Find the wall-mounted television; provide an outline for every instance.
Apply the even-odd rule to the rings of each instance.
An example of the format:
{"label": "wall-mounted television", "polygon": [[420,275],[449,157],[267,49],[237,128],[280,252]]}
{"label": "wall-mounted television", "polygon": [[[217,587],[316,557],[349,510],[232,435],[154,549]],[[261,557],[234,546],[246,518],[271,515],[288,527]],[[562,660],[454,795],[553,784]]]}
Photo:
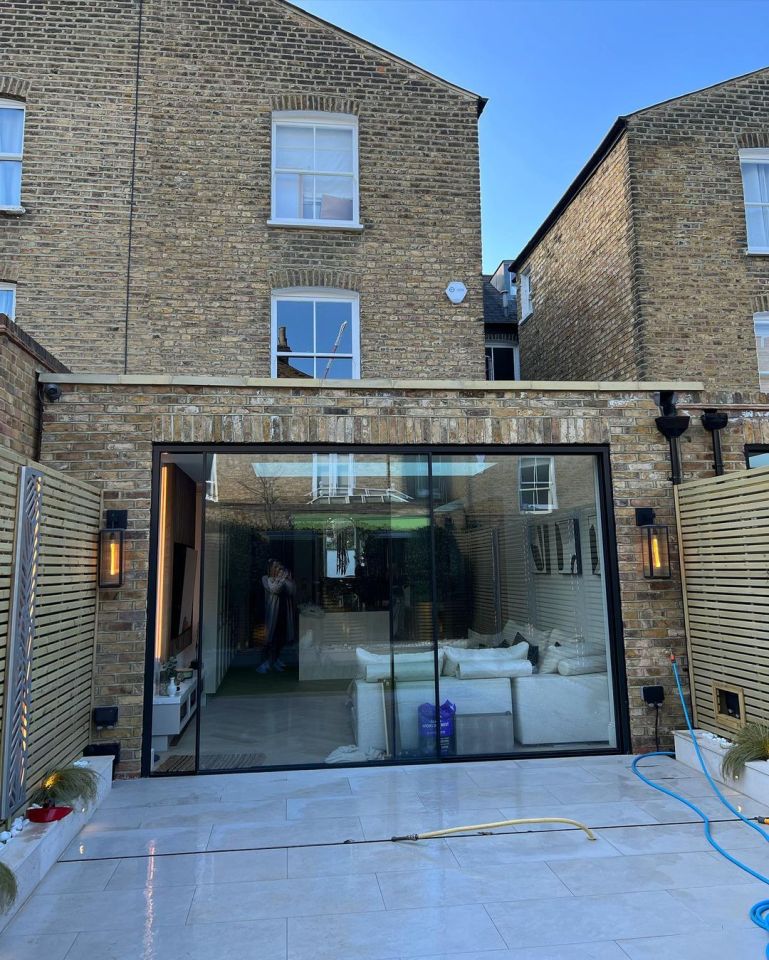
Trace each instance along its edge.
{"label": "wall-mounted television", "polygon": [[173,547],[173,567],[171,613],[171,643],[172,653],[177,654],[192,642],[192,629],[194,606],[195,583],[197,567],[197,551],[189,546],[176,542]]}

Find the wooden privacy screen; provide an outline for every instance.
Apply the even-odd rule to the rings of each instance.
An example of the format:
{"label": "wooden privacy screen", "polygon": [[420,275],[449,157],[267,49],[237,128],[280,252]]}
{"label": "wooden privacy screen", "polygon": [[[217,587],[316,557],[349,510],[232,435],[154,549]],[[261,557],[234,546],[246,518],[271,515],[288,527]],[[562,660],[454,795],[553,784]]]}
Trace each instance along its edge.
{"label": "wooden privacy screen", "polygon": [[700,727],[728,737],[745,722],[760,721],[769,722],[769,598],[769,468],[759,468],[684,484],[676,487],[676,496],[695,721]]}
{"label": "wooden privacy screen", "polygon": [[18,496],[21,467],[30,466],[42,474],[42,500],[31,678],[31,697],[25,783],[28,789],[34,786],[46,768],[69,762],[80,753],[89,740],[96,619],[98,534],[101,517],[101,494],[96,487],[28,460],[6,449],[0,449],[0,724],[5,712],[6,682],[11,682],[7,667],[13,585]]}

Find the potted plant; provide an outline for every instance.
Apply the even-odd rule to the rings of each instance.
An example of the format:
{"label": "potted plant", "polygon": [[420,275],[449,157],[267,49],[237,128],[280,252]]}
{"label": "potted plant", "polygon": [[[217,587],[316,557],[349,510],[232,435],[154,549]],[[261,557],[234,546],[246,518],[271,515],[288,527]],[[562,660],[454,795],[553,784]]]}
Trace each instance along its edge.
{"label": "potted plant", "polygon": [[16,878],[12,870],[5,864],[0,861],[0,913],[6,913],[16,900],[17,894],[17,883]]}
{"label": "potted plant", "polygon": [[29,796],[29,803],[36,805],[27,809],[26,817],[33,822],[50,822],[62,819],[71,813],[76,800],[81,799],[87,804],[96,800],[98,789],[98,776],[92,769],[73,764],[46,772],[39,787]]}
{"label": "potted plant", "polygon": [[724,778],[738,779],[743,773],[746,763],[753,761],[769,759],[769,724],[755,722],[748,724],[735,734],[733,741],[722,759],[721,768]]}

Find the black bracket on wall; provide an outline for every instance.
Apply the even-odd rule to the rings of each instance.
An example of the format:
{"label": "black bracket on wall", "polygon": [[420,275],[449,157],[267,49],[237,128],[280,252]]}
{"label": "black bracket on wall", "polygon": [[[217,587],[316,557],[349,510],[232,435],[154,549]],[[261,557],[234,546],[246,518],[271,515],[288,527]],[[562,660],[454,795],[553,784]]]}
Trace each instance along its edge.
{"label": "black bracket on wall", "polygon": [[659,394],[658,402],[663,414],[655,419],[656,427],[669,442],[671,466],[671,475],[670,479],[673,484],[680,484],[682,480],[682,474],[679,439],[687,430],[691,421],[690,416],[677,414],[676,406],[676,395],[671,391],[664,391]]}
{"label": "black bracket on wall", "polygon": [[704,429],[712,434],[712,438],[714,462],[714,469],[717,476],[724,475],[724,468],[720,436],[720,431],[724,429],[728,422],[728,412],[712,409],[708,409],[703,412],[700,419]]}

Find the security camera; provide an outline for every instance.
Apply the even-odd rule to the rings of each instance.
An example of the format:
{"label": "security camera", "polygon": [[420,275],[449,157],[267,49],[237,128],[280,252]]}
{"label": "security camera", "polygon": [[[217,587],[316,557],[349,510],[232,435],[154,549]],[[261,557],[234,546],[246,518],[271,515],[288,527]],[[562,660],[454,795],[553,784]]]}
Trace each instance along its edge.
{"label": "security camera", "polygon": [[54,402],[59,400],[63,394],[61,388],[58,384],[52,383],[48,383],[43,386],[43,395],[48,402]]}

